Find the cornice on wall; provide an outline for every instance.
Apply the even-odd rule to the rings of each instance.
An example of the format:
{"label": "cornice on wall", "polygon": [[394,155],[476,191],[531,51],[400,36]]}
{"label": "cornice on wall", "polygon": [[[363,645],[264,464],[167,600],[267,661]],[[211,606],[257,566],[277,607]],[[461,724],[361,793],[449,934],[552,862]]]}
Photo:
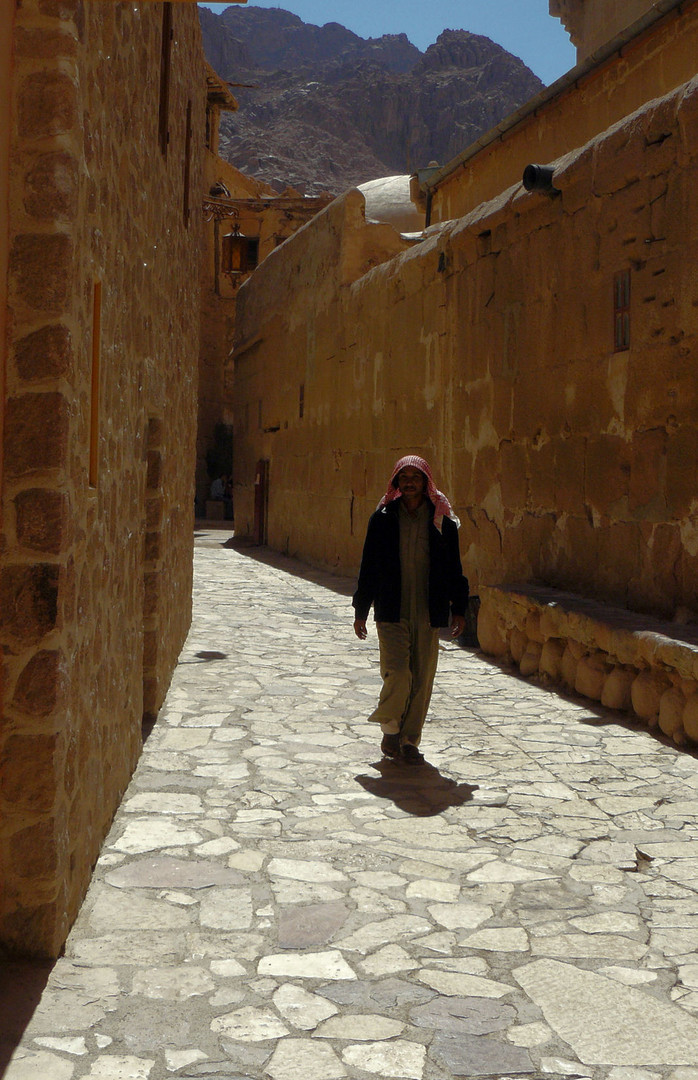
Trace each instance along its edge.
{"label": "cornice on wall", "polygon": [[584,0],[549,0],[549,11],[552,16],[559,18],[570,37],[572,43],[579,49],[582,36],[584,14],[583,9]]}

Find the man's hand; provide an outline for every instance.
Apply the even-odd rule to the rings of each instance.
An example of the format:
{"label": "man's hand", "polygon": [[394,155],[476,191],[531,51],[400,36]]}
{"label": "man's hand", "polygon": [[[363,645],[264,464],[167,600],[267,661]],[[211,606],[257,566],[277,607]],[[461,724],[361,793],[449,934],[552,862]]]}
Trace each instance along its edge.
{"label": "man's hand", "polygon": [[453,615],[452,617],[450,631],[450,636],[454,639],[463,634],[465,627],[465,617],[461,615]]}
{"label": "man's hand", "polygon": [[367,631],[366,620],[356,619],[353,624],[355,633],[357,637],[361,640],[365,640],[367,636]]}

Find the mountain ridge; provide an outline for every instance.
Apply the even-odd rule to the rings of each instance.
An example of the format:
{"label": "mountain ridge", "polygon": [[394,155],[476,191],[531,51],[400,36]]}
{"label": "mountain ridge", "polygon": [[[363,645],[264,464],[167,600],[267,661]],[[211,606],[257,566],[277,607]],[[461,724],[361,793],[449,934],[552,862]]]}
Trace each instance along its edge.
{"label": "mountain ridge", "polygon": [[336,22],[317,27],[280,8],[241,8],[235,5],[218,16],[206,8],[199,8],[206,57],[222,78],[252,85],[233,88],[241,108],[221,119],[220,153],[238,167],[279,190],[289,185],[309,195],[327,190],[336,195],[349,187],[381,176],[415,171],[433,161],[443,164],[541,90],[544,84],[518,59],[488,38],[462,30],[445,30],[423,54],[403,33],[365,40]]}

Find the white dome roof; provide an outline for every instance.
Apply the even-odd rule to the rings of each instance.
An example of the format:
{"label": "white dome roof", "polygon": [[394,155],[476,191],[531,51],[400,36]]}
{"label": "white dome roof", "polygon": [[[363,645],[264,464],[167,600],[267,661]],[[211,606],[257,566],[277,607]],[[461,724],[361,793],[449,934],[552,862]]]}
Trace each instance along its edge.
{"label": "white dome roof", "polygon": [[396,175],[369,181],[358,187],[366,199],[366,220],[390,224],[399,232],[419,232],[425,228],[425,215],[417,209],[410,197],[410,175]]}

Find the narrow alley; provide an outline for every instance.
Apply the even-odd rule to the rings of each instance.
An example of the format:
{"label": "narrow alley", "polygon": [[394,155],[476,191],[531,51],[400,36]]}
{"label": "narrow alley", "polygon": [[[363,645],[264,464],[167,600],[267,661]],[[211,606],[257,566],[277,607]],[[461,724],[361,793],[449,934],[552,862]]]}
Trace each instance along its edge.
{"label": "narrow alley", "polygon": [[352,635],[351,584],[262,549],[226,546],[227,532],[197,533],[194,622],[166,701],[105,844],[85,903],[62,958],[44,973],[42,995],[19,964],[4,1015],[5,1080],[195,1080],[328,1080],[581,1077],[597,1080],[698,1080],[698,760],[612,714],[533,685],[445,639],[422,747],[427,763],[419,768],[380,759],[379,731],[366,723],[380,685],[375,629],[364,644]]}

